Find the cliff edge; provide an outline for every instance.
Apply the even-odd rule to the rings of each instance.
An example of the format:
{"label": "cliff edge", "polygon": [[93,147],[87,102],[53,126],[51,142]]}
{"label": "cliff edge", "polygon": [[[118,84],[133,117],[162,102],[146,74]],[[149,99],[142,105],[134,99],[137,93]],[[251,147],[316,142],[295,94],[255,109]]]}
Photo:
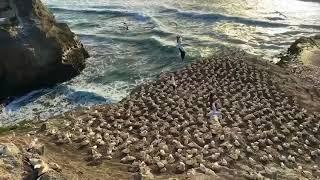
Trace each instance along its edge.
{"label": "cliff edge", "polygon": [[299,64],[315,66],[319,67],[320,65],[320,39],[320,35],[315,35],[317,36],[306,37],[302,37],[298,39],[290,46],[285,54],[280,54],[280,60],[277,65],[282,65],[280,66],[291,64]]}
{"label": "cliff edge", "polygon": [[88,53],[75,35],[66,24],[56,22],[53,14],[42,4],[40,0],[1,0],[0,3],[0,91],[0,99],[9,96],[25,92],[43,86],[47,86],[68,80],[77,75],[85,68],[85,59],[89,57]]}

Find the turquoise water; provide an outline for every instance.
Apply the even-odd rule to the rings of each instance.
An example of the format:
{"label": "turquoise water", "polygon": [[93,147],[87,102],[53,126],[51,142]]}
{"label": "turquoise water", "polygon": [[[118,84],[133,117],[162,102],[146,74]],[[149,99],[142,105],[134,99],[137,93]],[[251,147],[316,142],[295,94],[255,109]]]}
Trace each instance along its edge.
{"label": "turquoise water", "polygon": [[[252,54],[256,54],[266,61],[273,61],[275,55],[286,49],[296,39],[302,36],[310,36],[320,32],[320,3],[308,2],[293,0],[185,0],[176,1],[162,0],[86,0],[45,0],[44,2],[54,14],[57,20],[68,24],[72,30],[79,36],[91,55],[87,62],[87,67],[81,75],[70,81],[51,89],[43,89],[32,92],[23,97],[18,98],[7,107],[0,116],[0,118],[10,121],[35,117],[45,118],[81,106],[88,106],[116,102],[120,100],[128,94],[130,90],[139,84],[154,78],[162,72],[178,69],[199,58],[207,56],[225,47],[234,47],[241,48]],[[186,62],[181,62],[178,51],[175,47],[175,38],[178,33],[183,37],[183,43],[187,53]],[[124,21],[129,26],[127,31],[124,26]]]}

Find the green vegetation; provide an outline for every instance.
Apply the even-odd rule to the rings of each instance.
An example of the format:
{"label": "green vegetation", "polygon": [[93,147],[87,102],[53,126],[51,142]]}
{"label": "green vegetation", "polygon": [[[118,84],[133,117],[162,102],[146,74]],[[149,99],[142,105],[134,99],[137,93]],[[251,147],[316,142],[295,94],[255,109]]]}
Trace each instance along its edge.
{"label": "green vegetation", "polygon": [[6,26],[2,25],[1,27],[0,25],[0,30],[3,30],[7,32],[10,32],[10,26]]}
{"label": "green vegetation", "polygon": [[26,121],[22,121],[14,125],[10,126],[0,127],[0,135],[8,134],[9,133],[13,131],[18,132],[22,132],[26,131],[31,130],[33,126],[32,125],[33,123],[31,121],[25,120]]}

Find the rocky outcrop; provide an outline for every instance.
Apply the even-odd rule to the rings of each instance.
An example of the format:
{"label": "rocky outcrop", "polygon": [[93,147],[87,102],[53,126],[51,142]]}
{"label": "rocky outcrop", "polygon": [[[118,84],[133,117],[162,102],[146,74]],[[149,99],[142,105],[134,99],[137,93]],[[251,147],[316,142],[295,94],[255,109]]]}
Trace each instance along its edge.
{"label": "rocky outcrop", "polygon": [[38,87],[52,85],[56,83],[65,81],[77,75],[85,66],[85,59],[89,57],[88,53],[75,35],[66,24],[56,22],[52,13],[42,4],[40,0],[1,0],[0,3],[0,89],[0,99],[4,97],[24,92]]}
{"label": "rocky outcrop", "polygon": [[318,36],[306,37],[302,37],[297,40],[290,46],[285,54],[281,54],[280,56],[280,60],[277,64],[282,65],[293,63],[297,63],[301,64],[310,65],[320,66],[320,35],[316,35]]}
{"label": "rocky outcrop", "polygon": [[[320,88],[320,78],[319,80],[320,73],[320,35],[309,37],[302,37],[295,41],[288,49],[286,53],[279,55],[280,60],[277,64],[285,68],[289,71],[291,75],[298,77],[301,81],[307,83],[303,86],[307,89],[306,90],[311,92],[311,94],[317,93],[313,91]],[[316,96],[311,95],[313,101]],[[307,104],[313,104],[310,102],[306,101]]]}
{"label": "rocky outcrop", "polygon": [[[25,144],[16,142],[17,144],[13,143],[0,143],[0,179],[6,179],[10,180],[17,179],[23,179],[34,180],[32,179],[47,180],[51,179],[58,180],[66,180],[66,177],[61,173],[62,169],[56,163],[50,162],[52,163],[47,163],[42,156],[42,154],[39,154],[32,150],[34,149],[34,146],[40,146],[38,140],[36,139],[30,142],[29,147]],[[18,143],[21,147],[19,148],[17,145]]]}

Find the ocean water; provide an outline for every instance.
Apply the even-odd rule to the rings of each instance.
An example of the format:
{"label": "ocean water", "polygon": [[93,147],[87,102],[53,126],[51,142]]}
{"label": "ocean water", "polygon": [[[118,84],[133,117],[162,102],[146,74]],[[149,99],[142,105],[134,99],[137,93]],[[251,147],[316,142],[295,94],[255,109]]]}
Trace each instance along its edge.
{"label": "ocean water", "polygon": [[[54,14],[58,21],[67,23],[72,30],[78,35],[92,57],[87,60],[87,67],[79,76],[68,82],[60,84],[53,88],[36,90],[16,99],[7,106],[0,115],[0,124],[4,125],[22,120],[35,118],[44,119],[78,107],[117,102],[127,95],[133,88],[141,83],[154,79],[162,72],[178,69],[202,57],[206,57],[226,47],[234,47],[243,49],[249,53],[261,56],[261,60],[274,61],[274,56],[285,50],[296,39],[302,36],[311,36],[320,32],[320,3],[295,0],[182,0],[175,1],[167,0],[44,0],[44,2]],[[182,36],[184,46],[187,52],[186,60],[182,62],[179,58],[179,53],[175,46],[175,39],[178,34]],[[124,22],[129,26],[127,31]]]}

